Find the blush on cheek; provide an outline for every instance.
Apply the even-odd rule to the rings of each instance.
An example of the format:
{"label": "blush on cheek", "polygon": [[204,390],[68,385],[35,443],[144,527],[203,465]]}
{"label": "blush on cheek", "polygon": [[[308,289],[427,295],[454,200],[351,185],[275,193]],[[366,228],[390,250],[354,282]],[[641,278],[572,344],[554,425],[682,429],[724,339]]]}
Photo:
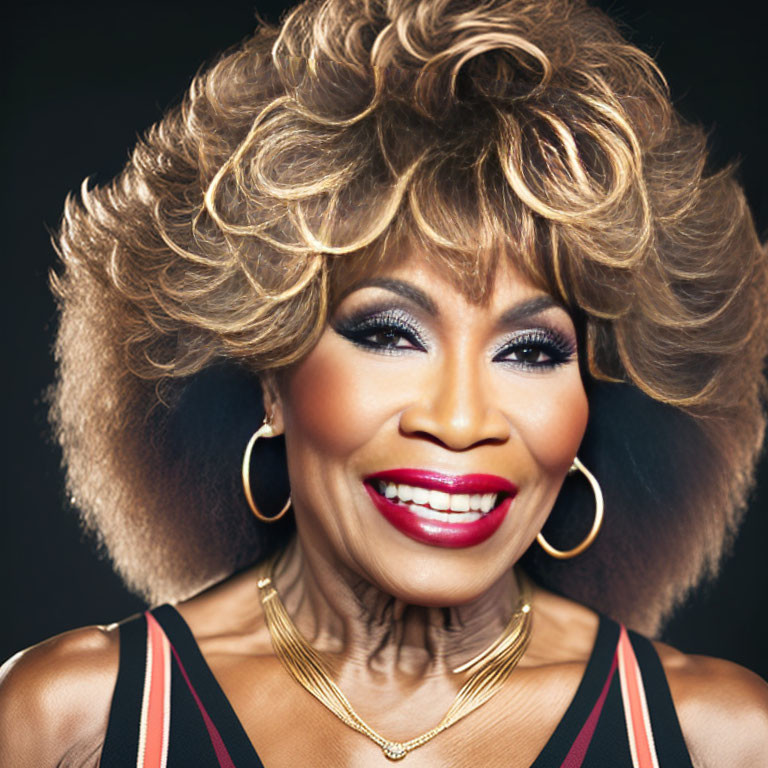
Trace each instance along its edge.
{"label": "blush on cheek", "polygon": [[559,474],[569,467],[579,448],[586,428],[588,413],[588,402],[580,378],[577,382],[562,382],[566,385],[542,389],[537,403],[531,403],[531,407],[526,409],[519,427],[531,454],[538,465],[548,473]]}
{"label": "blush on cheek", "polygon": [[368,366],[362,365],[347,341],[334,336],[332,331],[328,331],[308,356],[289,373],[283,392],[283,412],[287,439],[296,445],[310,447],[327,455],[346,456],[367,441],[379,428],[387,402],[387,378],[370,371]]}

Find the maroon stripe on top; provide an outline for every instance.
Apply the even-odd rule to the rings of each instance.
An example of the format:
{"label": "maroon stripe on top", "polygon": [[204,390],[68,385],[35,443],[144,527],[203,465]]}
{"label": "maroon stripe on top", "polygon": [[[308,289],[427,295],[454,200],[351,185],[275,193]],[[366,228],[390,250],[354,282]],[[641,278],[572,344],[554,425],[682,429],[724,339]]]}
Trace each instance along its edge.
{"label": "maroon stripe on top", "polygon": [[205,724],[210,740],[218,761],[220,768],[236,768],[219,732],[206,710],[186,671],[174,646],[170,644],[171,651],[186,683],[197,705]]}
{"label": "maroon stripe on top", "polygon": [[614,653],[612,664],[600,694],[593,708],[572,745],[560,768],[581,768],[592,739],[598,722],[612,681],[616,672],[618,664],[617,654]]}

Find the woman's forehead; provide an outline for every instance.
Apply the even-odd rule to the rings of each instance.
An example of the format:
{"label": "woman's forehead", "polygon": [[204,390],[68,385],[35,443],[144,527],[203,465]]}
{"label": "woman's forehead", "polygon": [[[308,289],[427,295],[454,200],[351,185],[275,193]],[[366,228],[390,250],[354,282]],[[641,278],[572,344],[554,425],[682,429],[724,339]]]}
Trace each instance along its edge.
{"label": "woman's forehead", "polygon": [[362,287],[379,285],[388,280],[398,280],[418,287],[425,293],[443,300],[447,296],[460,297],[472,304],[489,305],[519,297],[526,298],[535,295],[552,295],[548,285],[527,273],[521,263],[509,252],[466,254],[429,249],[406,243],[400,247],[377,252],[336,258],[331,267],[332,305],[336,305],[345,297]]}

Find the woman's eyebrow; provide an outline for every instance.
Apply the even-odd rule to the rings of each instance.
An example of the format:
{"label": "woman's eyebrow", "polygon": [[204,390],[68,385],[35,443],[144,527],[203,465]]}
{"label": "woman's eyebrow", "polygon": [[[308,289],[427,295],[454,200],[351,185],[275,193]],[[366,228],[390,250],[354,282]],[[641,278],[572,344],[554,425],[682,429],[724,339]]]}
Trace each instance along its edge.
{"label": "woman's eyebrow", "polygon": [[371,277],[356,283],[343,293],[340,299],[353,292],[366,287],[376,287],[393,292],[421,307],[424,311],[433,316],[438,316],[439,312],[436,304],[429,296],[416,286],[409,282],[393,278],[379,277]]}
{"label": "woman's eyebrow", "polygon": [[[371,277],[360,281],[345,291],[341,298],[357,290],[367,287],[376,287],[390,291],[412,302],[434,317],[439,316],[439,311],[435,302],[423,291],[412,283],[400,279],[383,277]],[[498,325],[504,327],[514,325],[539,313],[555,307],[563,307],[554,298],[546,294],[542,294],[523,301],[506,310],[499,318]]]}
{"label": "woman's eyebrow", "polygon": [[517,324],[535,315],[554,307],[558,307],[566,311],[562,305],[549,295],[543,294],[523,301],[504,311],[499,318],[498,326],[508,326]]}

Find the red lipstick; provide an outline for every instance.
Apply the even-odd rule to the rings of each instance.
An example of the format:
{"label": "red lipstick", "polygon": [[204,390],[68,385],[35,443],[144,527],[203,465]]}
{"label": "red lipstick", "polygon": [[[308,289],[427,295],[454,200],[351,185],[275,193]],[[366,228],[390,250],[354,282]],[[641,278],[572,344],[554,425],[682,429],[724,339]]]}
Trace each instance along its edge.
{"label": "red lipstick", "polygon": [[[418,541],[435,546],[458,548],[476,545],[489,538],[501,525],[518,490],[514,484],[499,476],[485,474],[447,475],[435,472],[415,469],[394,469],[373,474],[365,478],[365,486],[374,504],[386,520],[404,534]],[[495,507],[476,520],[457,522],[429,519],[420,515],[411,508],[411,503],[404,503],[395,498],[387,498],[377,490],[380,482],[409,485],[424,489],[454,494],[484,495],[493,493],[503,495]],[[444,510],[449,515],[460,513]]]}

